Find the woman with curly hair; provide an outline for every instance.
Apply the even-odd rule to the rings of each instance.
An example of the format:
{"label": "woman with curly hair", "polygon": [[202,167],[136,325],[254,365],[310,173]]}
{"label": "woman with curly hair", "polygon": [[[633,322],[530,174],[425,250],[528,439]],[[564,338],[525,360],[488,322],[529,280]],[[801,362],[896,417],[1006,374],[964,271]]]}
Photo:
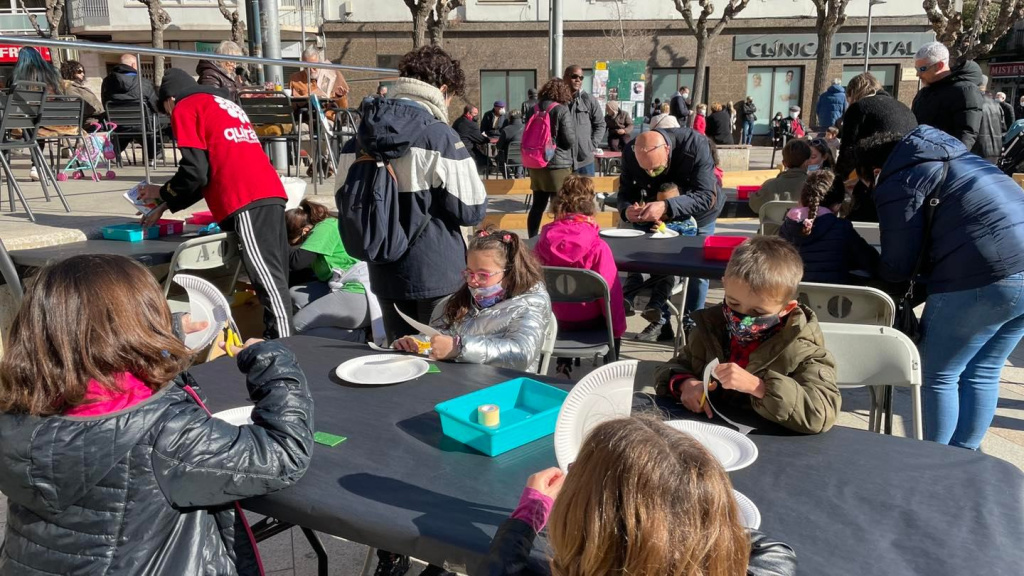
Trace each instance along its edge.
{"label": "woman with curly hair", "polygon": [[533,114],[546,113],[550,116],[551,138],[556,147],[545,168],[531,168],[530,173],[533,201],[527,220],[528,236],[533,237],[537,235],[551,196],[558,192],[566,178],[572,173],[573,157],[572,151],[576,144],[576,135],[571,114],[568,105],[572,98],[572,91],[568,84],[560,78],[552,78],[542,88],[538,96],[539,102]]}
{"label": "woman with curly hair", "polygon": [[65,94],[79,97],[84,102],[83,125],[89,121],[98,121],[104,110],[100,97],[86,84],[86,76],[84,67],[79,61],[69,60],[62,63],[60,71],[62,80],[61,86]]}

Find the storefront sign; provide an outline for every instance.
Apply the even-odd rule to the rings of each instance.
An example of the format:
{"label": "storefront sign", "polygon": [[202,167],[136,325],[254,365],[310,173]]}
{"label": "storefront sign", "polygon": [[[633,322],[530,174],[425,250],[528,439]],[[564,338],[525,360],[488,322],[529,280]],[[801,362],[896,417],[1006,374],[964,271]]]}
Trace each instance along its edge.
{"label": "storefront sign", "polygon": [[[4,44],[0,44],[0,63],[16,63],[18,58],[18,54],[23,47]],[[39,51],[43,58],[48,61],[51,61],[50,49],[46,47],[36,47],[35,49]]]}
{"label": "storefront sign", "polygon": [[989,77],[1015,77],[1024,75],[1024,62],[1010,62],[1008,63],[990,63],[989,72]]}
{"label": "storefront sign", "polygon": [[[790,34],[788,35],[738,35],[734,37],[734,60],[789,60],[814,59],[817,48],[817,36],[813,34]],[[873,34],[871,40],[871,58],[912,58],[918,49],[926,43],[934,40],[934,33],[929,32],[903,34],[883,33]],[[861,34],[838,34],[833,38],[832,57],[836,59],[863,59],[865,52],[865,36]]]}
{"label": "storefront sign", "polygon": [[203,53],[215,54],[216,50],[220,43],[199,42],[195,42],[195,51]]}

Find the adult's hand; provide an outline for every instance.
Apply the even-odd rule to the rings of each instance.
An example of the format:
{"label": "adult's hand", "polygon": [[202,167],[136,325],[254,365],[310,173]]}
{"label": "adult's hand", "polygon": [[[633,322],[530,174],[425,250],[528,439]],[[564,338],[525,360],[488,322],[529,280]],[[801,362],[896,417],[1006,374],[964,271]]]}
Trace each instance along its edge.
{"label": "adult's hand", "polygon": [[640,218],[643,209],[640,204],[636,203],[626,209],[626,220],[630,222],[637,222],[641,221]]}
{"label": "adult's hand", "polygon": [[161,200],[160,192],[161,186],[153,184],[147,184],[140,187],[138,195],[139,199],[144,201],[157,200]]}
{"label": "adult's hand", "polygon": [[141,218],[141,225],[144,229],[155,225],[162,217],[167,208],[167,204],[161,204],[153,209]]}
{"label": "adult's hand", "polygon": [[656,202],[648,203],[643,209],[639,217],[640,221],[649,222],[653,222],[660,221],[667,211],[667,204],[663,201],[658,201]]}

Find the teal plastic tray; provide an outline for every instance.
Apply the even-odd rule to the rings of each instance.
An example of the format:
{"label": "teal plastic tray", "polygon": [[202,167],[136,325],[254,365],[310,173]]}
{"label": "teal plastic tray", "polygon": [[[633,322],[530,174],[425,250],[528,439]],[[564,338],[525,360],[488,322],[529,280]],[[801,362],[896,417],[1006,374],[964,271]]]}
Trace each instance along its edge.
{"label": "teal plastic tray", "polygon": [[137,242],[146,239],[159,238],[160,226],[152,226],[145,230],[138,223],[127,223],[129,224],[109,225],[102,228],[102,234],[105,239],[133,242]]}
{"label": "teal plastic tray", "polygon": [[[564,391],[549,385],[527,378],[517,378],[437,404],[434,409],[439,413],[444,434],[481,452],[493,457],[553,433],[561,406],[568,394]],[[485,426],[477,422],[477,407],[485,404],[494,404],[500,408],[500,424],[493,428]]]}

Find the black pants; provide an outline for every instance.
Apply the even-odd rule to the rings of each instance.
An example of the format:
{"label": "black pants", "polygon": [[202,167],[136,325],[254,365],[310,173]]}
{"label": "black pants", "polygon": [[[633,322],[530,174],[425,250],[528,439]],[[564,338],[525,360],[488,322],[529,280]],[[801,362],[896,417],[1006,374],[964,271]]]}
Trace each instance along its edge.
{"label": "black pants", "polygon": [[291,336],[294,332],[292,320],[292,306],[288,285],[288,262],[289,252],[283,204],[266,204],[241,210],[221,223],[222,229],[237,232],[241,246],[243,263],[248,276],[264,309],[264,339],[270,339]]}
{"label": "black pants", "polygon": [[538,235],[544,215],[547,210],[549,200],[552,194],[548,192],[536,191],[532,192],[533,197],[527,220],[528,237],[532,238]]}
{"label": "black pants", "polygon": [[388,342],[392,343],[403,336],[415,335],[419,332],[408,325],[395,310],[396,305],[406,315],[423,324],[429,324],[436,305],[446,297],[436,297],[438,298],[415,300],[393,300],[382,298],[378,298],[381,309],[382,317]]}

